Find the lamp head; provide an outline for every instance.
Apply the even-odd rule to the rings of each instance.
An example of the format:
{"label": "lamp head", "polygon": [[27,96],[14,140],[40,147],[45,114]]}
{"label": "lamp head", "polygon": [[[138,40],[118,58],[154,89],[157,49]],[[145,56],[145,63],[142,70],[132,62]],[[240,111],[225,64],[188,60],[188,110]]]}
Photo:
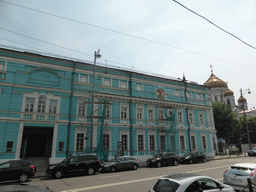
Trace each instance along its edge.
{"label": "lamp head", "polygon": [[251,92],[249,88],[247,93],[250,94],[251,94]]}
{"label": "lamp head", "polygon": [[95,50],[95,57],[97,58],[101,58],[101,56],[99,52],[100,52],[100,48],[97,52]]}

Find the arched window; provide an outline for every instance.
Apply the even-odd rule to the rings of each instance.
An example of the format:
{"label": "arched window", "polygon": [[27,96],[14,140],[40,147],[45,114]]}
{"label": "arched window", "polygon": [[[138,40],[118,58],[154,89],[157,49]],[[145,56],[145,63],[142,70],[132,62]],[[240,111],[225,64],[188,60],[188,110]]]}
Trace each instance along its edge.
{"label": "arched window", "polygon": [[227,104],[230,104],[230,99],[227,99]]}
{"label": "arched window", "polygon": [[164,91],[162,89],[158,89],[157,92],[157,99],[162,100],[164,99]]}
{"label": "arched window", "polygon": [[41,113],[45,113],[46,102],[46,98],[44,96],[40,96],[39,98],[38,105],[38,112]]}

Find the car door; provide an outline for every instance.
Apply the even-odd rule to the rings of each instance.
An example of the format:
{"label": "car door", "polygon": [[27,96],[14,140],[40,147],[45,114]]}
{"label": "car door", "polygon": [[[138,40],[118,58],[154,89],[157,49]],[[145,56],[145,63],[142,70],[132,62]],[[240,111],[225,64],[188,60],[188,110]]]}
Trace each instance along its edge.
{"label": "car door", "polygon": [[6,180],[10,180],[11,178],[10,173],[10,169],[11,163],[9,162],[4,163],[0,164],[0,180],[4,181]]}
{"label": "car door", "polygon": [[67,165],[67,172],[74,172],[81,171],[80,163],[79,158],[78,156],[74,156],[76,157],[71,157],[68,164]]}

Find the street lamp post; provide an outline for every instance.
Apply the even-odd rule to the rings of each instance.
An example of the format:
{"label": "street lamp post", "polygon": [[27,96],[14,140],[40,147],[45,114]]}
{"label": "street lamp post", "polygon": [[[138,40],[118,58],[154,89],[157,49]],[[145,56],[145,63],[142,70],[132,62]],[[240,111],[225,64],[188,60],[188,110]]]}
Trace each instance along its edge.
{"label": "street lamp post", "polygon": [[[244,114],[246,128],[247,132],[247,136],[248,140],[249,148],[251,151],[251,144],[249,132],[247,121],[246,116],[244,104],[244,101],[245,103],[244,98],[243,101],[243,107],[242,105]],[[244,89],[244,94],[246,91],[249,95],[251,93],[250,89],[246,89],[245,91]],[[242,88],[240,90],[240,94],[242,98],[243,98],[243,91]]]}
{"label": "street lamp post", "polygon": [[94,113],[93,115],[94,111],[94,93],[95,79],[96,63],[96,59],[101,57],[100,52],[99,54],[100,49],[96,52],[95,50],[94,57],[93,73],[93,78],[92,93],[92,100],[91,115],[91,131],[90,146],[90,153],[92,153],[93,149],[93,125]]}

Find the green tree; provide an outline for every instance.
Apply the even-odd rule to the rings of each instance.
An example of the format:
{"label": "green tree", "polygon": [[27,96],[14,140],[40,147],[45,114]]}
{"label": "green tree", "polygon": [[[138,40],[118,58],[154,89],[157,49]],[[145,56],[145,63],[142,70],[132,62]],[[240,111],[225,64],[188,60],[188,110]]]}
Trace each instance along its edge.
{"label": "green tree", "polygon": [[[256,117],[255,116],[247,118],[248,131],[249,131],[250,140],[252,144],[254,143],[255,145],[256,141]],[[241,130],[242,142],[244,143],[248,143],[247,133],[247,129],[245,123],[245,118],[243,115],[241,118],[240,116],[239,122],[240,120]]]}
{"label": "green tree", "polygon": [[212,107],[213,105],[213,112],[215,127],[217,131],[217,137],[219,138],[223,138],[226,142],[228,144],[237,144],[241,141],[239,141],[240,137],[241,129],[237,116],[232,110],[232,109],[231,105],[225,103],[219,102],[213,102]]}

